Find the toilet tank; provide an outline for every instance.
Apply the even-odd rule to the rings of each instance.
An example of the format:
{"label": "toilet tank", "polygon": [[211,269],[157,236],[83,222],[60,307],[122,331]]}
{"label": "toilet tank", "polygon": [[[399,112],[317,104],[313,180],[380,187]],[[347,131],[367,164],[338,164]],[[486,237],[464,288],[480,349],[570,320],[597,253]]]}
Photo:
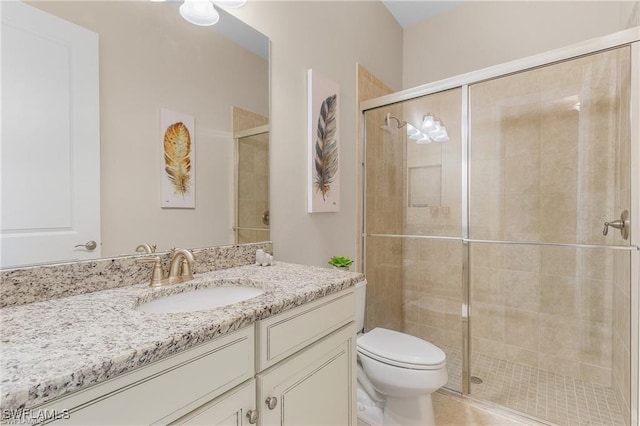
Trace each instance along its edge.
{"label": "toilet tank", "polygon": [[358,334],[363,330],[364,326],[365,313],[366,297],[366,289],[367,281],[365,280],[356,284],[355,289],[355,314],[356,328]]}

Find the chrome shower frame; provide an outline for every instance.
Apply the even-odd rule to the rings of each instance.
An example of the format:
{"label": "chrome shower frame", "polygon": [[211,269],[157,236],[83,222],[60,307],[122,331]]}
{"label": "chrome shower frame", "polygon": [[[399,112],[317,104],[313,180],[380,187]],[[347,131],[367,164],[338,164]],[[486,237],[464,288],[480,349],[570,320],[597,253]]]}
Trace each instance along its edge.
{"label": "chrome shower frame", "polygon": [[[471,311],[469,261],[469,243],[496,243],[530,245],[535,243],[469,239],[469,183],[468,169],[470,154],[470,133],[468,125],[471,112],[469,108],[469,85],[488,80],[624,46],[631,46],[631,115],[630,119],[631,133],[630,137],[631,203],[631,237],[629,246],[608,246],[577,244],[536,243],[534,244],[578,248],[601,248],[630,251],[631,263],[631,393],[631,425],[638,425],[639,420],[638,411],[640,404],[639,386],[640,372],[640,232],[632,230],[640,224],[640,141],[640,26],[537,55],[434,82],[362,102],[358,105],[362,125],[360,154],[362,203],[359,216],[361,233],[360,238],[362,272],[366,270],[366,237],[382,236],[387,237],[432,239],[460,241],[462,245],[462,295],[461,306],[463,343],[462,384],[462,395],[470,394],[470,361]],[[366,234],[366,111],[387,106],[456,88],[462,88],[462,147],[462,189],[462,231],[460,237],[449,237],[421,235]],[[512,413],[507,407],[498,407]]]}

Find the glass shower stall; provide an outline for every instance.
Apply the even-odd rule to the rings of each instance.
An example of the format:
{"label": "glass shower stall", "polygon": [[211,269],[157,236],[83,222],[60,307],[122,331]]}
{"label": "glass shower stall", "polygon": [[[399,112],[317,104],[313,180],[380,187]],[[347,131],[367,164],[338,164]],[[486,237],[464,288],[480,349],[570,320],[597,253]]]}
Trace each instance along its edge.
{"label": "glass shower stall", "polygon": [[608,39],[564,49],[364,102],[362,257],[368,283],[366,328],[385,327],[421,337],[441,347],[447,355],[450,390],[537,419],[563,425],[628,425],[637,420],[638,382],[638,290],[639,246],[638,220],[640,160],[639,135],[640,58],[639,31],[626,31]]}

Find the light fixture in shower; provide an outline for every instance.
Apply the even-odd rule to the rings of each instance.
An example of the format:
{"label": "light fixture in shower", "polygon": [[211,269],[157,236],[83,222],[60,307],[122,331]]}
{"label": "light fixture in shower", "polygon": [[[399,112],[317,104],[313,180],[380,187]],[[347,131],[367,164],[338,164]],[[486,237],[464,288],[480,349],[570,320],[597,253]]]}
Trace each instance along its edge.
{"label": "light fixture in shower", "polygon": [[449,140],[449,136],[445,127],[432,113],[430,113],[424,116],[421,129],[425,134],[427,138],[434,142],[445,142]]}
{"label": "light fixture in shower", "polygon": [[[384,130],[389,132],[395,129],[406,127],[407,137],[412,140],[415,140],[417,144],[428,144],[432,142],[445,142],[449,140],[449,136],[445,127],[431,112],[424,116],[421,128],[417,128],[408,122],[399,120],[398,118],[388,113],[385,118],[385,124],[380,127]],[[394,120],[397,124],[393,125]]]}
{"label": "light fixture in shower", "polygon": [[[238,8],[244,6],[248,0],[184,0],[183,4],[179,8],[179,13],[186,21],[199,26],[211,26],[219,22],[220,16],[214,5],[224,8]],[[157,2],[162,2],[167,0],[150,0]]]}

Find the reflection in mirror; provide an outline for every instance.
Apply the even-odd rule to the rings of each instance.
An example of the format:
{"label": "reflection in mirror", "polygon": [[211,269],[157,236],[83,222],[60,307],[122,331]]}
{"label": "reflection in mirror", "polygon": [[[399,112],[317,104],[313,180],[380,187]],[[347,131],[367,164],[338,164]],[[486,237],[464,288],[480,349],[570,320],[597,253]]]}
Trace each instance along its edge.
{"label": "reflection in mirror", "polygon": [[[199,27],[186,22],[178,13],[178,3],[91,1],[77,2],[33,1],[29,5],[96,33],[99,40],[99,157],[100,183],[99,236],[74,240],[73,245],[84,245],[89,239],[97,241],[103,258],[133,253],[140,244],[157,245],[158,253],[174,247],[201,247],[233,243],[233,185],[234,107],[268,118],[268,39],[234,17],[220,10],[221,21],[213,27]],[[159,120],[161,107],[195,117],[195,128],[192,136],[195,156],[195,209],[161,209],[161,181],[164,171]],[[34,261],[38,263],[91,257],[82,247],[75,249],[72,259],[54,257]],[[3,93],[2,120],[13,105],[5,102]],[[2,146],[23,142],[7,140],[3,129]],[[37,199],[43,212],[47,210],[48,203]],[[6,65],[3,39],[2,75]],[[47,182],[45,174],[36,177],[35,181]],[[33,122],[30,126],[39,127],[42,122]],[[6,230],[3,222],[3,250]],[[3,195],[7,178],[3,175]],[[28,233],[28,226],[19,232]]]}
{"label": "reflection in mirror", "polygon": [[269,167],[268,163],[269,143],[268,125],[261,125],[236,132],[235,158],[236,156],[235,189],[236,198],[235,207],[235,242],[239,244],[264,241],[270,239],[269,226],[270,221],[269,206]]}

